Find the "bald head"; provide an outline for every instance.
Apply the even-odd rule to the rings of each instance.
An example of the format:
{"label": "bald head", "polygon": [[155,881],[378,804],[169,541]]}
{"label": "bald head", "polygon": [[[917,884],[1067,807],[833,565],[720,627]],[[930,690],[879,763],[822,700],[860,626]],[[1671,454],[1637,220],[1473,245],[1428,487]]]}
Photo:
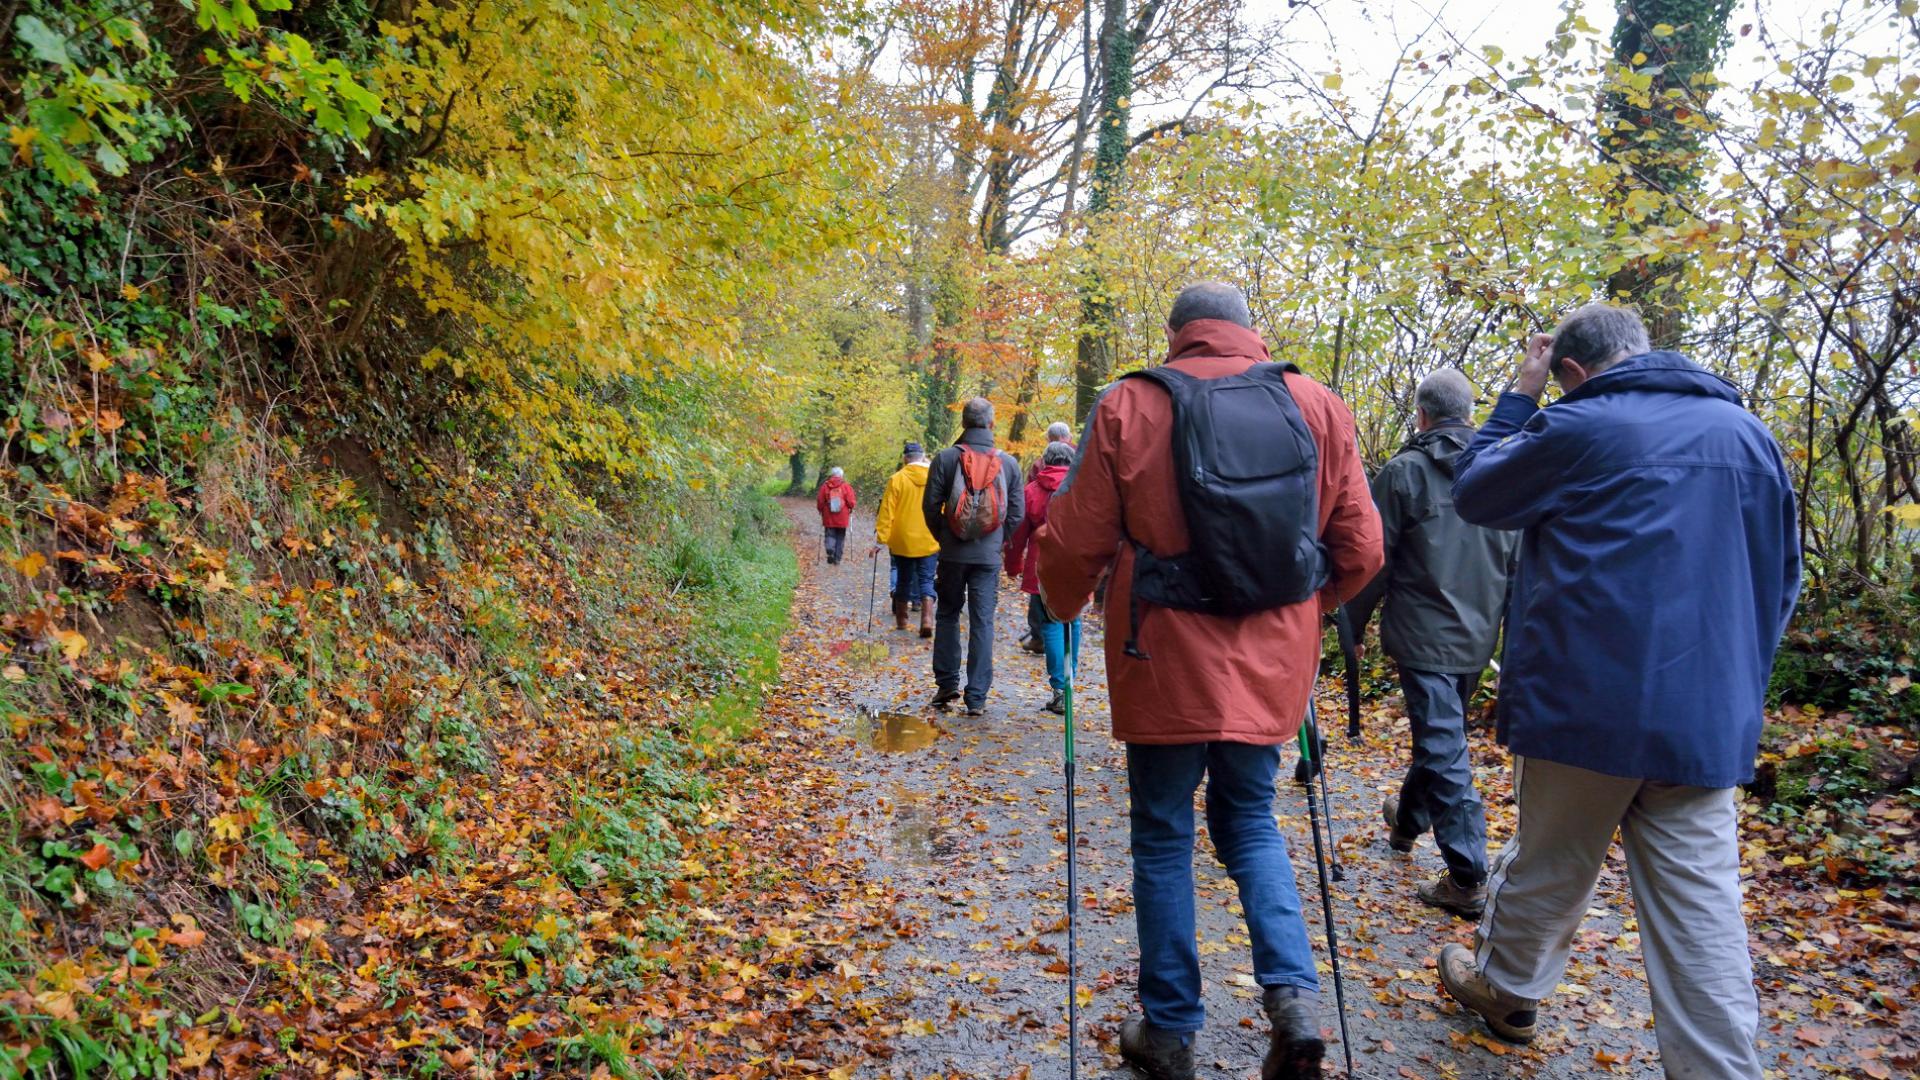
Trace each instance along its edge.
{"label": "bald head", "polygon": [[1205,319],[1226,321],[1250,329],[1252,325],[1249,307],[1244,293],[1240,289],[1224,283],[1207,281],[1190,284],[1178,294],[1167,318],[1168,330],[1177,331],[1190,322]]}

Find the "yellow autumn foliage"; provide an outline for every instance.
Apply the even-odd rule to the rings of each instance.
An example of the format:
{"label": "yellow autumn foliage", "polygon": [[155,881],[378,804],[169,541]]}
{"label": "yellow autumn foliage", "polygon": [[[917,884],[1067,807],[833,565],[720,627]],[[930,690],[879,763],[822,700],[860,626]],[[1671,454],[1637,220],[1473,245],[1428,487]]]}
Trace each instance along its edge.
{"label": "yellow autumn foliage", "polygon": [[746,326],[779,323],[765,308],[778,282],[802,273],[820,254],[847,247],[865,219],[861,188],[879,144],[872,131],[805,75],[803,49],[828,26],[825,6],[814,2],[557,3],[550,0],[460,0],[416,8],[411,24],[382,28],[402,46],[379,76],[400,124],[430,146],[403,176],[388,177],[364,208],[404,242],[403,279],[458,332],[425,362],[450,366],[487,411],[548,469],[582,466],[646,478],[687,480],[714,466],[732,435],[764,428],[778,389],[755,372]]}

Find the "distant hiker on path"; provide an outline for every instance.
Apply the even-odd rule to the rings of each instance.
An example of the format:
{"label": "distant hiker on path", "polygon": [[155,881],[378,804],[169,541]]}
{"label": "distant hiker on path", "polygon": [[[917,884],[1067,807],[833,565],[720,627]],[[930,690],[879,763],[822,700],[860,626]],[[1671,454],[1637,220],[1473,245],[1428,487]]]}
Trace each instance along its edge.
{"label": "distant hiker on path", "polygon": [[1025,513],[1019,463],[993,445],[994,412],[990,400],[973,397],[962,409],[962,433],[953,445],[940,451],[932,461],[922,506],[926,524],[939,545],[936,585],[937,602],[933,659],[936,692],[931,704],[941,708],[962,697],[959,617],[964,607],[969,621],[966,654],[965,708],[968,715],[981,715],[993,679],[993,623],[998,597],[997,574],[1006,537],[1017,530]]}
{"label": "distant hiker on path", "polygon": [[1072,436],[1072,427],[1064,421],[1057,421],[1050,424],[1046,431],[1046,443],[1042,452],[1026,470],[1026,482],[1031,483],[1044,463],[1043,459],[1045,451],[1055,445],[1065,445],[1070,454],[1076,449]]}
{"label": "distant hiker on path", "polygon": [[1322,1054],[1315,963],[1287,850],[1272,814],[1280,752],[1302,726],[1318,666],[1322,616],[1359,590],[1382,565],[1380,527],[1360,464],[1352,415],[1334,394],[1300,374],[1271,364],[1239,289],[1207,282],[1187,287],[1175,301],[1167,321],[1167,364],[1123,379],[1102,394],[1083,433],[1081,451],[1039,534],[1039,585],[1054,620],[1075,618],[1111,563],[1106,648],[1114,736],[1126,744],[1142,1017],[1128,1020],[1120,1031],[1121,1054],[1155,1080],[1184,1080],[1195,1075],[1194,1035],[1203,1027],[1200,964],[1195,939],[1193,794],[1205,775],[1209,833],[1238,890],[1251,938],[1253,969],[1272,1028],[1263,1080],[1319,1076]]}
{"label": "distant hiker on path", "polygon": [[892,613],[898,630],[906,630],[910,603],[920,603],[920,638],[931,638],[936,565],[939,548],[920,509],[929,474],[928,459],[919,443],[907,443],[904,464],[889,480],[875,520],[876,552],[883,546],[890,552]]}
{"label": "distant hiker on path", "polygon": [[856,499],[854,489],[844,478],[843,468],[833,467],[817,493],[816,502],[823,526],[826,559],[830,565],[840,564],[844,552],[846,531],[849,526]]}
{"label": "distant hiker on path", "polygon": [[[1573,311],[1554,332],[1531,338],[1515,381],[1457,463],[1453,494],[1461,518],[1493,529],[1524,529],[1509,615],[1499,698],[1499,736],[1513,753],[1518,831],[1493,868],[1477,953],[1449,944],[1438,957],[1444,987],[1506,1039],[1530,1041],[1540,1000],[1558,984],[1616,829],[1621,834],[1639,923],[1661,1059],[1668,1077],[1756,1080],[1762,1075],[1755,1040],[1759,1017],[1741,901],[1736,786],[1752,779],[1771,662],[1798,593],[1801,569],[1793,490],[1779,447],[1728,383],[1673,352],[1653,351],[1637,314],[1597,303]],[[1565,394],[1544,411],[1538,404],[1551,372]]]}
{"label": "distant hiker on path", "polygon": [[[1025,475],[1027,484],[1031,486],[1044,466],[1045,453],[1057,445],[1064,445],[1069,455],[1069,463],[1075,448],[1070,425],[1062,421],[1050,423],[1046,431],[1046,443],[1043,451],[1028,468]],[[1031,653],[1045,655],[1042,634],[1045,619],[1043,610],[1037,599],[1028,606],[1028,630],[1022,642],[1022,648]],[[1037,523],[1032,527],[1037,529]]]}
{"label": "distant hiker on path", "polygon": [[1007,547],[1005,568],[1008,575],[1020,581],[1022,590],[1029,595],[1029,620],[1043,649],[1051,695],[1044,709],[1064,716],[1068,657],[1078,653],[1080,627],[1078,622],[1062,624],[1049,618],[1039,595],[1037,551],[1033,542],[1036,530],[1046,522],[1049,502],[1069,471],[1074,452],[1068,444],[1058,441],[1047,444],[1033,478],[1025,487],[1025,515]]}
{"label": "distant hiker on path", "polygon": [[1475,786],[1466,733],[1466,708],[1496,647],[1518,535],[1467,524],[1454,512],[1452,489],[1456,461],[1475,433],[1470,421],[1475,396],[1472,384],[1455,368],[1442,368],[1423,379],[1415,391],[1415,434],[1375,476],[1371,484],[1383,531],[1386,566],[1348,607],[1357,640],[1384,597],[1381,630],[1382,649],[1396,662],[1411,729],[1412,758],[1399,792],[1384,799],[1383,812],[1393,850],[1410,853],[1420,835],[1431,830],[1446,865],[1445,873],[1416,893],[1423,902],[1469,917],[1479,917],[1485,902],[1487,870],[1485,811]]}

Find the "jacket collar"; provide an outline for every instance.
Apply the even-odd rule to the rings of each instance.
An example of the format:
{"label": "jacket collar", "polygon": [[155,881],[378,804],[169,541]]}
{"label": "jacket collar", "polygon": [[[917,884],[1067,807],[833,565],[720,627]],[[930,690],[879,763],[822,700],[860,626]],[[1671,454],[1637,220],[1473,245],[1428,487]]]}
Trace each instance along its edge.
{"label": "jacket collar", "polygon": [[1196,357],[1234,357],[1250,359],[1259,362],[1271,358],[1268,349],[1256,331],[1225,320],[1201,319],[1186,323],[1174,335],[1169,344],[1167,362]]}
{"label": "jacket collar", "polygon": [[1676,352],[1658,350],[1630,357],[1596,375],[1561,398],[1564,403],[1608,394],[1637,391],[1670,392],[1717,398],[1740,404],[1741,398],[1737,388],[1730,381],[1699,366]]}
{"label": "jacket collar", "polygon": [[993,433],[991,429],[979,428],[965,428],[955,441],[955,445],[964,444],[978,448],[989,449],[994,448]]}

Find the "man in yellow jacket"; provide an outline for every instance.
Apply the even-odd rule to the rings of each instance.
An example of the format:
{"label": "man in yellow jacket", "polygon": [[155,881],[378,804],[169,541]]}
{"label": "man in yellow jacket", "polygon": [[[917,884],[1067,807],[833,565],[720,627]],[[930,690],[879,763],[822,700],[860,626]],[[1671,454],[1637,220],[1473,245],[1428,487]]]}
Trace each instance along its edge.
{"label": "man in yellow jacket", "polygon": [[928,459],[919,443],[908,443],[905,448],[905,463],[889,480],[876,517],[876,555],[881,545],[889,549],[893,571],[892,609],[898,630],[906,630],[910,602],[920,600],[920,638],[931,638],[935,598],[935,573],[939,546],[926,525],[921,506],[929,471]]}

